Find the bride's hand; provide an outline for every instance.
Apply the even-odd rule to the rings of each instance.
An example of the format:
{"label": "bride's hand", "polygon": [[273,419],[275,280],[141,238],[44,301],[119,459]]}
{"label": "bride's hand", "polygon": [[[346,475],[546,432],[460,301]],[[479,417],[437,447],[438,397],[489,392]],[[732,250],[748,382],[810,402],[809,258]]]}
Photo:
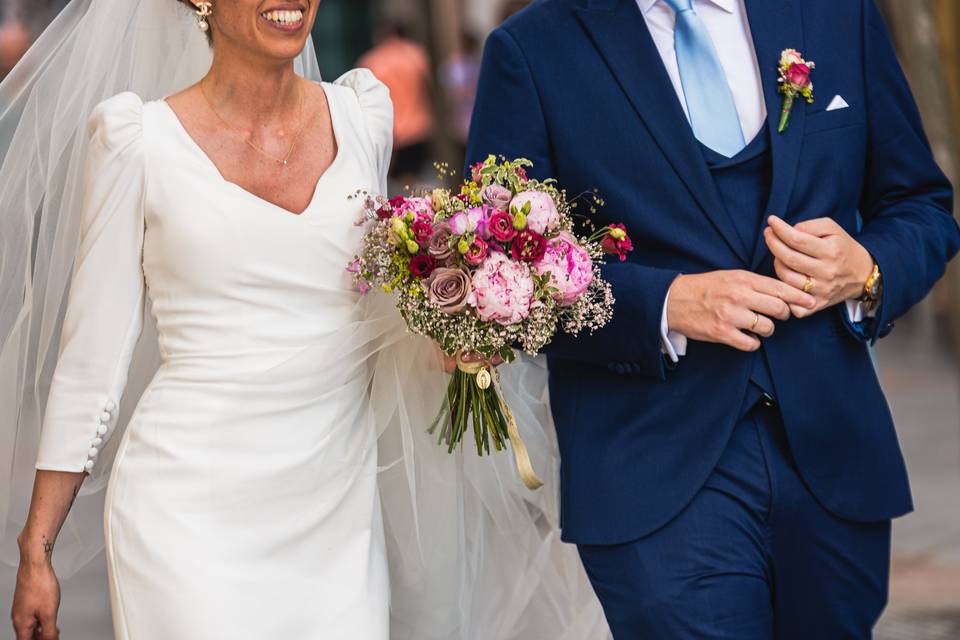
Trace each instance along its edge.
{"label": "bride's hand", "polygon": [[[457,368],[457,361],[456,357],[442,354],[446,373],[451,374],[455,372]],[[484,360],[481,354],[471,352],[463,355],[463,362],[478,362]],[[505,362],[498,354],[489,360],[489,364],[495,367],[499,366]]]}
{"label": "bride's hand", "polygon": [[15,592],[11,616],[17,640],[58,640],[60,636],[57,626],[57,617],[60,601],[60,586],[49,558],[31,559],[21,553],[21,560],[17,575]]}

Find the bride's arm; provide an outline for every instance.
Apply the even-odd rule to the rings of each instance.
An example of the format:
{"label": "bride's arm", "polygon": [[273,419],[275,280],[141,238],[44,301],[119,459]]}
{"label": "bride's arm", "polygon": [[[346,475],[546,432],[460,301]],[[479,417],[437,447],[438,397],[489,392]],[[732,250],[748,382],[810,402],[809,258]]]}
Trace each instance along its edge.
{"label": "bride's arm", "polygon": [[17,640],[32,640],[36,637],[46,640],[58,638],[59,634],[56,623],[60,597],[59,584],[52,566],[52,557],[57,537],[78,492],[87,474],[39,470],[36,475],[30,510],[26,525],[18,537],[20,561],[16,582],[16,589],[11,615]]}

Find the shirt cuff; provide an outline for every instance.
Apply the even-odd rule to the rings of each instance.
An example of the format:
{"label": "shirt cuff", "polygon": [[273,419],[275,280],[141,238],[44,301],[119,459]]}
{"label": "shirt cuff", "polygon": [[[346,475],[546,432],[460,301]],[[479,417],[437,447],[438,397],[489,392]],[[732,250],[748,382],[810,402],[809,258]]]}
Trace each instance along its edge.
{"label": "shirt cuff", "polygon": [[861,323],[870,318],[875,318],[877,313],[878,305],[875,305],[874,308],[869,311],[865,311],[863,302],[856,300],[846,300],[846,308],[849,320],[854,324]]}
{"label": "shirt cuff", "polygon": [[667,313],[669,298],[669,290],[664,302],[661,319],[661,351],[668,356],[673,363],[678,363],[680,358],[686,355],[687,343],[687,337],[677,332],[669,330]]}

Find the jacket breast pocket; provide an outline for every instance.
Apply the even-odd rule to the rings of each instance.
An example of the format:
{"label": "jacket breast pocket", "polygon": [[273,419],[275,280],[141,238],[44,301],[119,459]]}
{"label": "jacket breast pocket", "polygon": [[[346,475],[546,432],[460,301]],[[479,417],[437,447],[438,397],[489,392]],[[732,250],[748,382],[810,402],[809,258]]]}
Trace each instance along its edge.
{"label": "jacket breast pocket", "polygon": [[830,111],[823,110],[807,112],[805,128],[805,135],[840,129],[853,126],[866,126],[866,120],[865,115],[861,109],[851,106],[846,108]]}

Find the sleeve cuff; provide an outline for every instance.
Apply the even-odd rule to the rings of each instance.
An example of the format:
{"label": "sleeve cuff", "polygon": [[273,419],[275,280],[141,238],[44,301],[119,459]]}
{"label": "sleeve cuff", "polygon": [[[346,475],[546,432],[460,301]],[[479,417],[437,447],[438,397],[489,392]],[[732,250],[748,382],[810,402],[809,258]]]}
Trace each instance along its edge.
{"label": "sleeve cuff", "polygon": [[661,317],[661,351],[675,364],[679,362],[680,357],[685,356],[687,347],[687,337],[677,332],[669,330],[667,313],[669,298],[669,290],[665,297]]}

